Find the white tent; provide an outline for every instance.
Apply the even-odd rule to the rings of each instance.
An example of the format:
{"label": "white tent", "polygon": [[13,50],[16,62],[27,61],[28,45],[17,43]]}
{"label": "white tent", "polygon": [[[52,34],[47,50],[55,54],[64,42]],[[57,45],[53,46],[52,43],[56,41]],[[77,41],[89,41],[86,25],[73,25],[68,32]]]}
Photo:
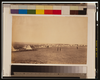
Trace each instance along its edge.
{"label": "white tent", "polygon": [[29,44],[26,48],[27,50],[31,50],[32,49]]}
{"label": "white tent", "polygon": [[12,51],[17,51],[17,50],[13,48],[13,47],[12,45]]}

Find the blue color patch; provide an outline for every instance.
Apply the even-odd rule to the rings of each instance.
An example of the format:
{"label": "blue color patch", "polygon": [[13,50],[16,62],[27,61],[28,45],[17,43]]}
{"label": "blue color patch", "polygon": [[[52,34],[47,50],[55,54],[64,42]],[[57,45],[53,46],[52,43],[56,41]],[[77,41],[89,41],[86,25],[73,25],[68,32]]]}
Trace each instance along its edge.
{"label": "blue color patch", "polygon": [[27,9],[19,9],[19,14],[27,14]]}

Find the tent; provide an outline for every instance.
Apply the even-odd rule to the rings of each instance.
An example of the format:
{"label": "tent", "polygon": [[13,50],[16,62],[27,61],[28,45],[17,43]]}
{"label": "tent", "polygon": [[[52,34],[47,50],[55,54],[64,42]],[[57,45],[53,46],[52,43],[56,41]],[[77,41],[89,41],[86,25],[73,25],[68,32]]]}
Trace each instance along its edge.
{"label": "tent", "polygon": [[26,46],[22,47],[26,49],[28,47],[25,45]]}
{"label": "tent", "polygon": [[17,50],[13,48],[13,47],[12,45],[12,51],[17,51]]}
{"label": "tent", "polygon": [[31,50],[32,49],[29,44],[26,48],[26,50]]}

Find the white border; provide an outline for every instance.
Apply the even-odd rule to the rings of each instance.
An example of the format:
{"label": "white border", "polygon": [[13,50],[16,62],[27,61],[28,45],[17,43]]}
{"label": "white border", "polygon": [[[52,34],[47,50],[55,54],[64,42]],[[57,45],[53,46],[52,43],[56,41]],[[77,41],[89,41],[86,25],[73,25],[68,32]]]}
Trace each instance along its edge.
{"label": "white border", "polygon": [[12,35],[11,37],[12,33],[11,35],[12,31],[12,19],[10,13],[9,15],[10,8],[8,7],[4,7],[4,25],[3,29],[4,33],[3,38],[4,36],[4,43],[3,41],[4,45],[3,57],[3,61],[4,65],[3,63],[4,71],[4,75],[9,76],[10,76],[10,74],[11,68],[10,70],[11,66],[11,42],[12,38],[11,40]]}
{"label": "white border", "polygon": [[[82,16],[87,17],[88,17],[88,39],[87,54],[87,64],[27,64],[28,65],[46,65],[59,66],[57,65],[62,66],[86,66],[87,68],[87,78],[95,78],[95,13],[92,11],[95,9],[87,9],[87,13],[89,14],[85,15],[67,15],[70,17],[77,17],[75,16],[80,17],[84,17]],[[3,46],[4,45],[3,59],[4,65],[3,63],[4,75],[2,76],[10,76],[11,66],[12,65],[27,65],[25,64],[23,64],[11,63],[11,50],[12,34],[11,35],[12,31],[12,16],[22,16],[18,14],[10,14],[10,7],[8,6],[9,7],[4,7],[4,25],[3,29],[4,33],[4,42]],[[24,16],[37,16],[35,15],[21,15]],[[89,4],[87,5],[95,5],[93,4],[87,3]],[[59,15],[62,16],[68,16],[66,15]],[[44,16],[42,15],[36,15],[39,16]],[[48,16],[52,16],[54,15],[50,15]]]}
{"label": "white border", "polygon": [[[93,9],[87,9],[88,21],[88,49],[87,54],[88,52],[87,57],[87,78],[95,78],[95,10]],[[88,7],[90,5],[94,5],[95,7],[95,3],[88,3]]]}

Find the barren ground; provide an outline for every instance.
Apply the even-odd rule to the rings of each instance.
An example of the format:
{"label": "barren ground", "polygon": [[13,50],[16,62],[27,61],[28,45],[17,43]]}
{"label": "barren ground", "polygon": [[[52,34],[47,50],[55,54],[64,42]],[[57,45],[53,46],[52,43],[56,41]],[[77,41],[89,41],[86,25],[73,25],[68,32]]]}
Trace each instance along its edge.
{"label": "barren ground", "polygon": [[35,51],[22,51],[12,52],[12,63],[24,63],[39,64],[86,64],[87,54],[87,47],[79,47],[78,49],[75,47],[68,47],[70,48],[66,47],[61,47],[61,52],[59,49],[58,52],[56,47],[52,47],[54,48],[46,48],[38,49]]}

